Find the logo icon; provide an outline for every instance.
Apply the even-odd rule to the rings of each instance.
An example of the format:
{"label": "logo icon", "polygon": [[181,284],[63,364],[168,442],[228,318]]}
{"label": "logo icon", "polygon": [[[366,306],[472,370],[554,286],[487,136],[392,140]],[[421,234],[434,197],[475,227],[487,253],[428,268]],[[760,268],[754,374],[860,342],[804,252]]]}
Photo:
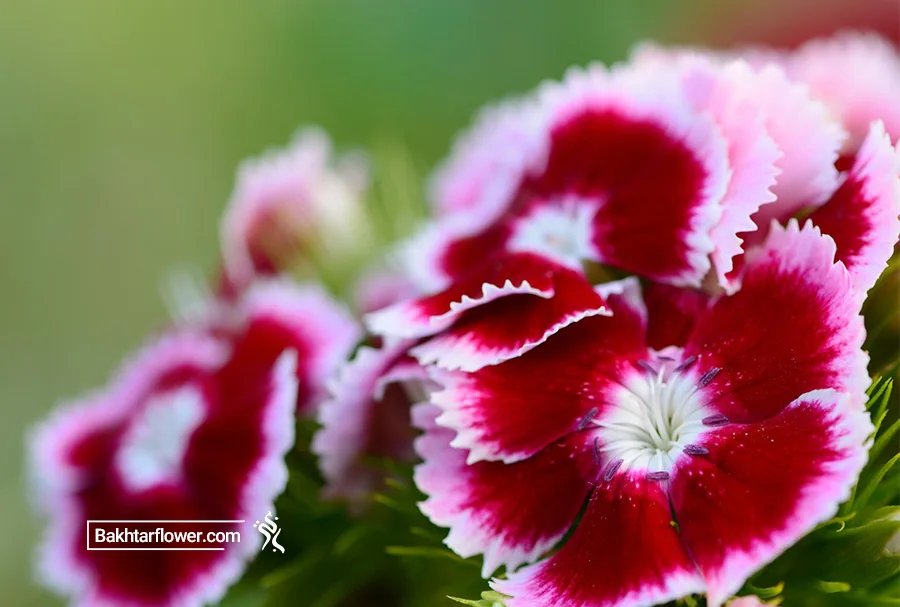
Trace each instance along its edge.
{"label": "logo icon", "polygon": [[262,524],[257,520],[253,525],[266,539],[260,551],[265,549],[271,540],[272,551],[280,550],[282,554],[286,550],[277,542],[277,538],[281,530],[274,521],[278,521],[278,517],[272,517],[272,512],[269,510]]}

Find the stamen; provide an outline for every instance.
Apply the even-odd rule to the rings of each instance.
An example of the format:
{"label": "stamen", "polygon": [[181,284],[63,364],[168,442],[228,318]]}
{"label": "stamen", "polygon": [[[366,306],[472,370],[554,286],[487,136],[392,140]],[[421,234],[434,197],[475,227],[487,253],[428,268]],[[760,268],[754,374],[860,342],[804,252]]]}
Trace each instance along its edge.
{"label": "stamen", "polygon": [[698,383],[698,388],[703,388],[707,386],[716,376],[722,369],[714,367],[709,370],[705,373],[701,377]]}
{"label": "stamen", "polygon": [[607,467],[605,472],[603,476],[603,480],[609,483],[625,460],[619,459],[610,463]]}
{"label": "stamen", "polygon": [[657,356],[657,359],[660,360],[668,362],[674,362],[675,359],[669,356],[659,355],[661,356]]}
{"label": "stamen", "polygon": [[679,365],[674,368],[673,372],[680,372],[686,370],[696,362],[697,358],[696,356],[690,356],[679,364]]}
{"label": "stamen", "polygon": [[661,481],[668,480],[670,476],[668,472],[662,471],[658,471],[656,472],[648,473],[646,477],[648,481]]}
{"label": "stamen", "polygon": [[690,444],[683,447],[683,452],[688,455],[697,456],[707,455],[709,452],[708,448],[699,445]]}
{"label": "stamen", "polygon": [[597,415],[599,411],[599,407],[594,407],[587,411],[584,415],[579,421],[577,425],[577,431],[583,431]]}
{"label": "stamen", "polygon": [[715,414],[710,416],[709,416],[702,419],[702,424],[708,426],[719,426],[724,425],[729,423],[729,419],[725,415],[721,414]]}
{"label": "stamen", "polygon": [[595,465],[599,467],[602,462],[602,452],[601,448],[599,444],[599,437],[595,437],[593,444],[593,456]]}
{"label": "stamen", "polygon": [[639,368],[653,375],[657,375],[657,370],[645,360],[639,360],[634,364]]}

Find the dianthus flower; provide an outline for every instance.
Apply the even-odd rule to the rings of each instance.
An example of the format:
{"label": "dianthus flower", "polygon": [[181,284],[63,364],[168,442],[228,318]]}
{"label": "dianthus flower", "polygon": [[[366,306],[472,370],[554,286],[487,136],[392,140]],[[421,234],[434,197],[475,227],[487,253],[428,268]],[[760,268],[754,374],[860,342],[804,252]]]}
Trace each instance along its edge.
{"label": "dianthus flower", "polygon": [[[802,229],[793,221],[785,228],[774,225],[766,242],[749,254],[740,291],[701,302],[673,305],[683,290],[643,290],[636,278],[600,285],[613,315],[582,318],[519,357],[472,372],[432,370],[443,388],[414,413],[425,433],[416,444],[424,462],[416,470],[416,483],[429,497],[421,509],[437,524],[451,528],[446,543],[462,556],[484,554],[484,575],[505,564],[508,577],[491,582],[512,607],[632,606],[661,603],[694,593],[706,593],[711,606],[721,606],[755,571],[831,515],[848,496],[864,463],[872,427],[864,408],[868,358],[861,348],[865,333],[860,312],[863,297],[842,262],[835,262],[835,242],[809,223]],[[554,548],[574,526],[571,535],[546,559],[516,571]],[[674,325],[650,315],[680,310]]]}
{"label": "dianthus flower", "polygon": [[360,153],[350,153],[335,158],[329,136],[318,128],[308,127],[298,132],[289,146],[243,162],[239,169],[234,191],[222,220],[221,235],[223,266],[222,289],[227,294],[239,293],[250,285],[256,276],[267,276],[291,269],[309,255],[314,248],[326,245],[330,254],[341,254],[359,245],[358,240],[365,237],[367,227],[361,212],[362,199],[368,183],[367,165]]}
{"label": "dianthus flower", "polygon": [[[219,600],[259,549],[260,537],[251,524],[273,509],[273,500],[284,488],[288,474],[283,458],[294,442],[295,414],[312,412],[324,395],[324,383],[339,360],[345,357],[358,336],[352,319],[317,288],[300,287],[281,280],[255,284],[235,305],[226,323],[199,328],[176,327],[144,348],[103,390],[56,412],[36,429],[30,447],[36,498],[50,523],[38,562],[43,580],[84,607],[197,607]],[[147,521],[188,520],[215,521],[246,521],[238,526],[222,523],[205,526],[203,531],[240,531],[240,543],[221,542],[220,551],[100,551],[87,549],[88,520]]]}

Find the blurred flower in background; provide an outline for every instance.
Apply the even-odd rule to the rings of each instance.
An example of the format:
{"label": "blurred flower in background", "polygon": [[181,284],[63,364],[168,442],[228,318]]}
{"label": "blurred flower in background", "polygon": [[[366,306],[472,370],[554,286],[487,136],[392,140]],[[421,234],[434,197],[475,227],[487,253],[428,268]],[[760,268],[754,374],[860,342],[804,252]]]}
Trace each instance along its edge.
{"label": "blurred flower in background", "polygon": [[271,151],[260,157],[244,161],[239,169],[236,186],[222,221],[223,289],[227,292],[242,292],[256,276],[275,274],[306,262],[314,252],[329,256],[329,264],[341,265],[334,257],[347,256],[349,251],[370,246],[371,237],[362,206],[364,193],[369,184],[367,161],[359,151],[332,159],[332,146],[328,135],[319,128],[308,127],[298,132],[287,149]]}

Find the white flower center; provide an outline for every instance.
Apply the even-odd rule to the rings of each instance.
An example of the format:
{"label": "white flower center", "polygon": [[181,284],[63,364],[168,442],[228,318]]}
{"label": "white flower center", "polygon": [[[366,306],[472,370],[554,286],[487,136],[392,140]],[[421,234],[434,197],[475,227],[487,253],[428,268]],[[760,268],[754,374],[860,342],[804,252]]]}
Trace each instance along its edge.
{"label": "white flower center", "polygon": [[659,361],[653,365],[641,362],[642,368],[631,375],[617,394],[609,411],[592,423],[600,428],[598,446],[613,473],[619,469],[645,470],[659,480],[664,480],[672,470],[675,461],[687,448],[688,452],[703,448],[693,445],[699,436],[718,421],[703,404],[698,388],[710,381],[718,370],[714,370],[698,381],[695,376],[667,363]]}
{"label": "white flower center", "polygon": [[124,484],[133,491],[142,491],[157,485],[177,481],[181,477],[183,460],[193,433],[203,420],[205,407],[202,395],[197,389],[185,387],[174,391],[152,397],[127,429],[116,456],[116,463]]}
{"label": "white flower center", "polygon": [[539,206],[518,220],[513,227],[513,234],[508,245],[510,250],[532,252],[542,254],[577,268],[583,259],[592,257],[592,220],[597,208],[597,202],[577,199],[569,199],[556,204]]}

